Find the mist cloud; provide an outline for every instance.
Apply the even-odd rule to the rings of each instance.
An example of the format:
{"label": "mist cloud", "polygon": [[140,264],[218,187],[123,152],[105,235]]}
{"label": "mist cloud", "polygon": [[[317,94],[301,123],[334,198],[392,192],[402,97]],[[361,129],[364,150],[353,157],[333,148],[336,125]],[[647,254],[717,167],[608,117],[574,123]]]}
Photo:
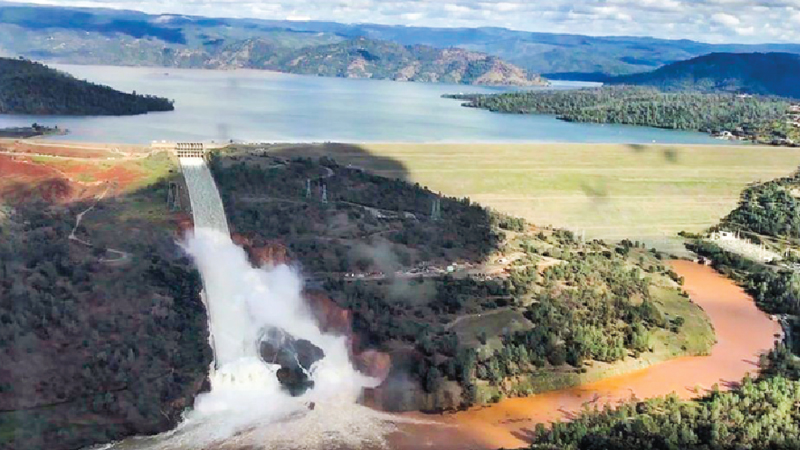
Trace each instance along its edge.
{"label": "mist cloud", "polygon": [[227,17],[300,20],[320,20],[353,23],[361,22],[442,27],[474,27],[493,26],[532,31],[598,35],[631,35],[681,39],[687,38],[710,42],[800,42],[800,0],[750,1],[730,0],[552,0],[543,3],[526,0],[224,0],[148,0],[136,1],[114,0],[32,0],[39,3],[67,6],[107,7],[139,10],[155,14],[169,13]]}

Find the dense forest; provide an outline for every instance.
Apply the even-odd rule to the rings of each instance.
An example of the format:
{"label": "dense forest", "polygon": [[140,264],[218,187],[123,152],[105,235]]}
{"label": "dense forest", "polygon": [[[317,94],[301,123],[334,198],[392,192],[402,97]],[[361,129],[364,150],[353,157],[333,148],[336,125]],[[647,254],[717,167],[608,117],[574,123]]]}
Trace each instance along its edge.
{"label": "dense forest", "polygon": [[778,271],[720,249],[710,242],[699,241],[689,246],[692,251],[712,260],[714,267],[741,283],[756,300],[758,307],[770,313],[793,315],[786,319],[792,330],[789,342],[778,344],[775,349],[761,359],[762,369],[759,379],[746,378],[730,392],[721,392],[716,388],[698,400],[684,401],[672,396],[643,400],[635,400],[619,405],[587,410],[567,423],[557,423],[549,428],[539,424],[535,430],[531,449],[541,450],[570,449],[602,450],[627,449],[791,449],[800,447],[800,415],[797,408],[800,398],[800,358],[791,350],[800,348],[799,324],[790,317],[800,315],[800,278],[793,270]]}
{"label": "dense forest", "polygon": [[[464,199],[442,197],[418,185],[371,175],[357,169],[340,166],[331,160],[290,159],[224,154],[212,158],[211,168],[219,186],[232,229],[257,246],[278,242],[333,302],[350,311],[359,347],[391,353],[392,370],[381,394],[383,407],[395,410],[437,410],[487,402],[502,396],[519,396],[552,388],[553,373],[562,385],[577,384],[583,373],[591,370],[593,361],[614,362],[656,350],[664,357],[708,352],[714,335],[701,310],[695,307],[691,316],[683,317],[673,312],[672,306],[689,302],[679,292],[678,278],[655,254],[630,241],[615,246],[596,241],[585,243],[566,230],[535,230],[523,221],[496,213]],[[498,259],[514,258],[489,275],[481,264]],[[440,217],[432,215],[435,200],[440,201]],[[446,266],[458,267],[452,274],[444,270]]]}
{"label": "dense forest", "polygon": [[581,450],[678,449],[684,450],[717,449],[791,449],[800,447],[800,411],[796,406],[800,400],[800,382],[777,376],[759,380],[745,378],[739,387],[726,393],[716,389],[701,399],[688,402],[671,396],[631,402],[601,410],[586,412],[568,423],[555,423],[550,429],[541,424],[536,427],[534,442],[530,448],[538,450]]}
{"label": "dense forest", "polygon": [[721,223],[727,228],[777,238],[789,238],[796,239],[800,238],[800,194],[800,171],[792,176],[750,186],[742,193],[738,207],[731,212]]}
{"label": "dense forest", "polygon": [[606,84],[616,84],[649,86],[668,91],[695,91],[709,93],[727,92],[732,93],[800,98],[800,85],[797,81],[797,75],[800,71],[800,55],[787,53],[713,53],[683,61],[672,63],[651,72],[615,77],[604,80]]}
{"label": "dense forest", "polygon": [[447,98],[466,100],[465,106],[485,109],[495,112],[523,114],[551,114],[565,121],[635,125],[671,129],[699,131],[717,134],[728,132],[738,137],[768,142],[792,139],[800,143],[800,128],[788,126],[790,103],[785,99],[760,97],[745,97],[733,94],[707,94],[692,92],[666,93],[653,88],[624,86],[562,91],[531,91],[484,95],[448,95]]}
{"label": "dense forest", "polygon": [[[202,388],[211,359],[205,310],[199,296],[202,287],[200,276],[168,230],[155,226],[144,216],[131,211],[129,201],[143,209],[166,198],[165,183],[125,197],[100,201],[75,231],[83,240],[91,240],[92,246],[69,239],[79,213],[91,205],[84,202],[60,205],[32,199],[19,204],[0,204],[0,357],[0,448],[33,450],[84,448],[138,434],[153,434],[173,428]],[[109,244],[128,253],[124,257],[106,252]]]}
{"label": "dense forest", "polygon": [[174,109],[172,101],[164,98],[147,95],[130,94],[117,91],[109,87],[83,81],[39,63],[21,59],[0,58],[0,114],[59,115],[133,115],[156,111],[170,111]]}

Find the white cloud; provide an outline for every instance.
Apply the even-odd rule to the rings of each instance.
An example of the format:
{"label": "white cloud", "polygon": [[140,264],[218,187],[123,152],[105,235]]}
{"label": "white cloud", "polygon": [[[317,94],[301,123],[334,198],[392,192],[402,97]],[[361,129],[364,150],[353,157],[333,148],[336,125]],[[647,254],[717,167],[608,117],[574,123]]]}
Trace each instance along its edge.
{"label": "white cloud", "polygon": [[731,27],[739,25],[741,22],[737,17],[726,13],[717,13],[712,16],[712,20],[717,23],[722,25]]}
{"label": "white cloud", "polygon": [[360,22],[445,27],[502,26],[521,30],[596,35],[633,35],[680,39],[687,38],[712,42],[800,42],[800,0],[490,0],[12,0],[68,6],[108,7],[139,10],[156,14],[166,13],[248,18],[334,21],[352,23]]}

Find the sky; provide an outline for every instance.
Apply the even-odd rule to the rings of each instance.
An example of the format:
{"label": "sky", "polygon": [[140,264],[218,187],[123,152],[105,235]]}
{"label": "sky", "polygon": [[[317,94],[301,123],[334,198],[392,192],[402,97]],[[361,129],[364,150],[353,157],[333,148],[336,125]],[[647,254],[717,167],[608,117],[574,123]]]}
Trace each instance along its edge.
{"label": "sky", "polygon": [[740,43],[787,42],[800,43],[800,0],[746,1],[736,0],[427,0],[118,0],[29,0],[25,2],[67,6],[106,7],[137,10],[155,14],[186,14],[216,17],[240,17],[269,19],[316,20],[443,27],[471,27],[494,26],[521,30],[596,35],[630,35],[677,39],[685,38],[715,43],[733,42]]}

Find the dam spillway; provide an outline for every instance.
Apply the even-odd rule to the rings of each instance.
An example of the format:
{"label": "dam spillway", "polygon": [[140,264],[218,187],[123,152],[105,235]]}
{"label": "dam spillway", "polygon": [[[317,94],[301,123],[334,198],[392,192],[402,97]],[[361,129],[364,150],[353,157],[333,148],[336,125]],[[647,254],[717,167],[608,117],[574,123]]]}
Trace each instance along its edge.
{"label": "dam spillway", "polygon": [[194,225],[194,236],[191,240],[206,253],[215,256],[210,258],[194,258],[203,279],[204,289],[204,301],[209,317],[209,325],[214,356],[214,369],[211,375],[212,384],[249,383],[261,384],[269,374],[264,364],[258,359],[257,348],[259,328],[251,319],[251,313],[245,300],[231,293],[230,275],[216,265],[221,261],[246,260],[240,247],[233,245],[221,197],[205,158],[192,155],[178,157],[189,193]]}
{"label": "dam spillway", "polygon": [[222,200],[211,173],[203,157],[181,157],[179,160],[189,193],[191,206],[195,229],[211,229],[230,237],[230,232],[227,221]]}
{"label": "dam spillway", "polygon": [[[208,313],[210,342],[215,358],[209,373],[210,390],[197,395],[193,406],[185,412],[183,421],[173,431],[152,437],[125,440],[108,447],[115,450],[185,450],[218,448],[272,450],[286,449],[323,450],[330,448],[381,448],[387,433],[394,429],[389,418],[358,404],[357,400],[364,387],[374,387],[379,382],[358,372],[351,362],[347,336],[326,334],[319,326],[304,298],[302,276],[291,266],[253,267],[243,247],[233,244],[221,196],[204,157],[183,152],[177,154],[189,193],[195,231],[187,235],[182,245],[199,270],[203,284],[203,300]],[[312,387],[300,396],[293,396],[282,387],[277,375],[281,365],[264,361],[260,349],[265,330],[278,329],[297,339],[306,340],[322,351],[324,357],[304,371],[313,382]]]}

